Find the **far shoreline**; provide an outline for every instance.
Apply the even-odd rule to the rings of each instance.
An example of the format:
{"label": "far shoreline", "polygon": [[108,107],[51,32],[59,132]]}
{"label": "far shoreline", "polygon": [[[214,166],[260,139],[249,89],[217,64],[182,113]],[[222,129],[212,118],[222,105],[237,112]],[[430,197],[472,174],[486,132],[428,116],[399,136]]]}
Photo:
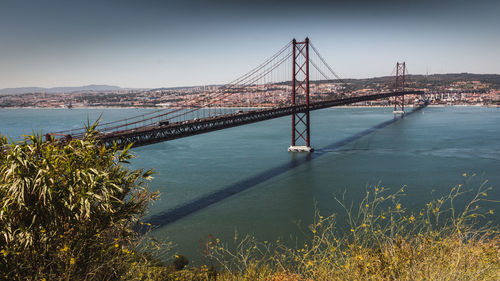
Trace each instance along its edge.
{"label": "far shoreline", "polygon": [[[61,110],[76,109],[80,110],[82,109],[86,110],[93,109],[154,109],[158,110],[171,109],[176,109],[179,107],[148,107],[132,106],[124,107],[118,106],[114,107],[106,106],[96,106],[94,107],[75,107],[71,108],[63,107],[0,107],[0,110],[7,109],[7,110],[14,109],[42,109]],[[427,107],[481,107],[496,108],[500,108],[500,105],[471,104],[460,104],[456,105],[440,104],[434,104],[432,105],[427,105]],[[392,105],[346,105],[342,106],[334,106],[328,108],[389,108],[394,106]],[[216,109],[261,109],[270,108],[272,107],[219,107]],[[413,105],[406,105],[405,107],[411,108],[416,107]],[[209,109],[215,109],[214,107]]]}

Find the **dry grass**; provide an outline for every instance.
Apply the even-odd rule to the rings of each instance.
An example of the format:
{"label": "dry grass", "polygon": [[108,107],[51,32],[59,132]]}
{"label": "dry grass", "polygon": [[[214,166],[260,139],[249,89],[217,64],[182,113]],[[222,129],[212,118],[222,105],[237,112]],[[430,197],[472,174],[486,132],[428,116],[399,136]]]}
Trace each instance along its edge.
{"label": "dry grass", "polygon": [[279,242],[273,245],[260,243],[250,236],[241,240],[234,251],[230,251],[219,243],[212,242],[213,258],[223,265],[223,272],[217,280],[463,280],[500,280],[500,237],[495,228],[485,221],[494,214],[494,210],[485,210],[478,205],[486,195],[485,183],[475,190],[475,196],[467,203],[461,206],[462,211],[458,212],[454,203],[465,194],[471,194],[471,190],[465,191],[462,184],[455,186],[447,196],[432,201],[419,211],[414,213],[407,211],[398,199],[405,193],[404,188],[393,194],[386,195],[384,188],[379,186],[367,191],[366,196],[356,210],[345,205],[342,198],[337,201],[346,209],[349,228],[343,232],[337,229],[335,216],[324,218],[318,214],[314,223],[310,227],[312,239],[298,249],[289,248]]}

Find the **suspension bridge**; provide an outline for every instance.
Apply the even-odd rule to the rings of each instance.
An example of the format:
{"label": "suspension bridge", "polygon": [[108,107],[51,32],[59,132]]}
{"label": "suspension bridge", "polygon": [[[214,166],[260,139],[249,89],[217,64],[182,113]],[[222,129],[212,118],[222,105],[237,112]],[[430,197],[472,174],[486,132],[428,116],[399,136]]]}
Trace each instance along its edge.
{"label": "suspension bridge", "polygon": [[[395,70],[395,78],[388,82],[384,92],[361,95],[354,95],[348,91],[347,84],[337,75],[312,43],[307,39],[299,42],[294,39],[267,60],[247,73],[225,85],[214,87],[210,90],[200,92],[167,107],[136,116],[114,121],[97,124],[99,142],[107,146],[117,145],[121,147],[131,144],[135,147],[157,143],[267,120],[291,115],[291,145],[288,151],[311,151],[310,118],[310,111],[374,100],[391,98],[394,105],[394,116],[399,115],[404,116],[405,95],[425,95],[423,91],[405,89],[406,64],[397,62]],[[85,137],[86,127],[55,132],[46,135],[48,142],[57,139],[65,140]],[[258,101],[277,98],[276,97],[289,101],[274,106],[262,108],[257,105]]]}

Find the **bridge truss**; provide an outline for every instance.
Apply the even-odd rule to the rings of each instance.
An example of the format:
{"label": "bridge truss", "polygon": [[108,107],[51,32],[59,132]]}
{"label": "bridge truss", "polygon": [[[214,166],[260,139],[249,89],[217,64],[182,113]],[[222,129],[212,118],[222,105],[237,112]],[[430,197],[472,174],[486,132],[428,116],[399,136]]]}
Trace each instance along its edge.
{"label": "bridge truss", "polygon": [[209,132],[248,124],[291,115],[303,114],[307,112],[336,106],[348,105],[354,103],[392,97],[399,97],[405,95],[423,95],[424,91],[407,91],[403,92],[395,92],[378,94],[347,98],[318,102],[307,105],[299,105],[282,107],[267,109],[254,110],[222,116],[210,117],[197,120],[186,121],[166,126],[147,127],[140,129],[127,130],[100,137],[100,141],[107,146],[112,146],[115,142],[120,148],[132,142],[134,147],[142,146]]}

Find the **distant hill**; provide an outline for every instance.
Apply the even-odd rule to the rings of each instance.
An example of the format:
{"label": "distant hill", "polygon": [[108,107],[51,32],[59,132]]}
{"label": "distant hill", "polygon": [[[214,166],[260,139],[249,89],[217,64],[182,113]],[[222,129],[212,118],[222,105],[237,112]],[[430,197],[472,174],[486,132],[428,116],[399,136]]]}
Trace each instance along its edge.
{"label": "distant hill", "polygon": [[107,85],[85,85],[87,86],[69,87],[55,87],[51,88],[31,87],[9,88],[0,89],[0,94],[14,94],[35,93],[60,93],[80,91],[110,91],[122,89],[120,87]]}
{"label": "distant hill", "polygon": [[147,89],[152,92],[157,91],[174,90],[191,89],[193,88],[208,87],[206,88],[211,87],[223,86],[224,85],[210,84],[209,85],[205,85],[189,86],[181,86],[169,87],[155,88]]}
{"label": "distant hill", "polygon": [[[496,89],[500,89],[500,74],[483,74],[461,73],[452,73],[450,74],[440,74],[418,75],[407,75],[406,78],[407,83],[411,83],[413,86],[420,87],[431,87],[429,88],[447,86],[455,82],[462,81],[478,81],[490,84]],[[394,76],[387,76],[383,77],[379,77],[360,79],[343,79],[344,82],[351,83],[354,88],[372,87],[376,88],[375,84],[380,84],[385,85],[394,80]]]}
{"label": "distant hill", "polygon": [[[442,87],[447,87],[456,82],[478,81],[482,83],[488,84],[494,89],[500,89],[500,74],[484,74],[462,73],[452,73],[448,74],[435,74],[423,75],[419,74],[413,75],[406,75],[405,79],[408,86],[417,88],[438,89],[442,89]],[[384,77],[362,78],[359,79],[347,78],[340,80],[336,79],[332,80],[325,80],[311,81],[311,83],[335,82],[338,83],[349,83],[348,90],[356,90],[366,88],[378,89],[389,86],[394,80],[395,76],[382,76]],[[281,82],[280,84],[291,84],[290,80],[285,82]]]}

